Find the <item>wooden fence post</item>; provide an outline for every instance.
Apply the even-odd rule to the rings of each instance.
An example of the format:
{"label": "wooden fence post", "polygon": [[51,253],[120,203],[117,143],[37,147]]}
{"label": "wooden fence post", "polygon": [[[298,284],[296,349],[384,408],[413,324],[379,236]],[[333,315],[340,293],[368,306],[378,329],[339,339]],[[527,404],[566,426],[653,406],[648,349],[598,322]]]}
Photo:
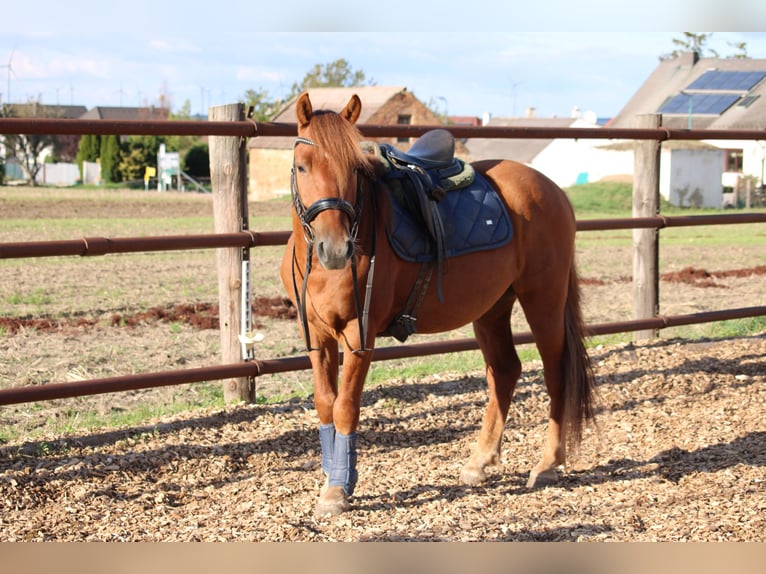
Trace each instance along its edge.
{"label": "wooden fence post", "polygon": [[[659,312],[659,231],[653,227],[645,229],[633,229],[633,319],[644,319],[656,316]],[[661,142],[657,140],[635,140],[634,149],[634,167],[632,216],[637,217],[652,217],[659,214],[659,191]],[[661,126],[661,114],[642,114],[637,116],[634,128],[656,128]],[[657,338],[658,329],[634,331],[633,340]]]}
{"label": "wooden fence post", "polygon": [[[221,136],[210,136],[209,142],[210,168],[216,233],[240,232],[248,227],[247,212],[246,141],[242,137]],[[243,360],[240,342],[238,336],[241,332],[242,302],[242,248],[217,248],[216,255],[218,277],[220,336],[223,364],[237,363]],[[227,379],[223,382],[224,398],[227,403],[240,401],[255,402],[255,390],[246,377]],[[212,107],[209,110],[209,121],[245,121],[244,103]]]}

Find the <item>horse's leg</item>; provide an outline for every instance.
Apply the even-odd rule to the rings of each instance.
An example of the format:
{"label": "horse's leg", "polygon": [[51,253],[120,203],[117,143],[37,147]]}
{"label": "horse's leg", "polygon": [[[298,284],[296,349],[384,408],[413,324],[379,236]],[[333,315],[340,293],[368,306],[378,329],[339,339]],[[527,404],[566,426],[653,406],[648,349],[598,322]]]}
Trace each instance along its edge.
{"label": "horse's leg", "polygon": [[555,469],[565,463],[566,452],[563,434],[564,400],[563,360],[565,332],[564,315],[567,294],[566,289],[555,289],[561,282],[551,281],[543,288],[527,293],[519,293],[519,299],[542,360],[545,385],[550,398],[549,415],[546,441],[540,462],[532,469],[527,484],[529,488],[556,481],[558,477]]}
{"label": "horse's leg", "polygon": [[486,376],[489,393],[489,400],[477,442],[471,457],[461,470],[460,479],[461,483],[472,485],[479,484],[486,479],[485,468],[499,463],[502,438],[514,389],[521,372],[521,363],[514,347],[510,322],[511,310],[516,297],[511,290],[492,309],[473,324],[475,334],[486,364]]}
{"label": "horse's leg", "polygon": [[[320,494],[315,511],[316,516],[337,515],[349,509],[349,497],[353,495],[358,476],[356,465],[357,458],[356,447],[356,440],[359,421],[363,386],[369,367],[372,355],[370,351],[355,354],[347,349],[345,353],[341,384],[332,407],[333,434],[332,445],[333,450],[327,481]],[[323,450],[323,467],[327,461]],[[325,440],[329,443],[330,438],[326,435]]]}
{"label": "horse's leg", "polygon": [[333,409],[337,394],[338,367],[338,342],[333,338],[324,338],[309,355],[312,366],[314,389],[314,403],[319,419],[319,432],[321,452],[322,468],[325,475],[329,476],[332,466],[335,436],[335,427],[333,417]]}

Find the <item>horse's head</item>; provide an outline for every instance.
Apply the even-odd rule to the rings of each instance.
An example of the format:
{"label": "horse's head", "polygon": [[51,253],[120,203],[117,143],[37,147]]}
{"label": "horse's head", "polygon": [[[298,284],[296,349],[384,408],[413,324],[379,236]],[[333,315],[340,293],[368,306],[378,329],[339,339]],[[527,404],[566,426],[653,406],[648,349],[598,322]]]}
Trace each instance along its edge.
{"label": "horse's head", "polygon": [[354,125],[361,111],[361,102],[357,95],[353,96],[340,114],[324,110],[313,111],[308,93],[302,93],[297,102],[298,137],[295,141],[291,187],[296,214],[302,226],[305,240],[314,246],[321,265],[327,269],[342,269],[353,255],[362,202],[361,186],[362,178],[370,176],[371,164],[359,146],[361,135]]}

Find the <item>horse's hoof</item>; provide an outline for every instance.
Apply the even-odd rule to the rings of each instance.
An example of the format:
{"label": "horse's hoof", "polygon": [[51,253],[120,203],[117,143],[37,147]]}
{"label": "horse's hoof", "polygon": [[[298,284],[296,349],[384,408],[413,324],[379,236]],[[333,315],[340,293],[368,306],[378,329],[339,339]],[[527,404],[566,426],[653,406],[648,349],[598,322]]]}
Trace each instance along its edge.
{"label": "horse's hoof", "polygon": [[320,498],[323,497],[329,488],[329,477],[326,477],[324,482],[320,489]]}
{"label": "horse's hoof", "polygon": [[460,483],[469,486],[475,486],[485,482],[486,478],[487,478],[483,468],[479,467],[472,467],[466,466],[462,468],[460,475]]}
{"label": "horse's hoof", "polygon": [[335,516],[341,514],[350,508],[348,497],[342,487],[338,486],[327,486],[321,494],[315,509],[315,517],[320,518],[330,516]]}
{"label": "horse's hoof", "polygon": [[555,469],[550,469],[540,472],[532,471],[526,484],[527,488],[537,488],[547,486],[556,483],[558,480],[558,474]]}

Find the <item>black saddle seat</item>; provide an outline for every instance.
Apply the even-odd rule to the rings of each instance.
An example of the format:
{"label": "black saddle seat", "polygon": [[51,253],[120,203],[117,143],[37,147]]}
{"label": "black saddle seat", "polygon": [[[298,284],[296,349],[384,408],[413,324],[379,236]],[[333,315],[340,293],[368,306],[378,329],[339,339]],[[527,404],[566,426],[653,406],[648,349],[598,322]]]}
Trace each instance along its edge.
{"label": "black saddle seat", "polygon": [[410,164],[419,166],[426,170],[447,168],[453,166],[454,162],[455,142],[454,136],[448,131],[443,129],[435,129],[427,132],[414,142],[408,151],[404,152],[394,148],[390,149],[389,153],[397,160],[405,164]]}

